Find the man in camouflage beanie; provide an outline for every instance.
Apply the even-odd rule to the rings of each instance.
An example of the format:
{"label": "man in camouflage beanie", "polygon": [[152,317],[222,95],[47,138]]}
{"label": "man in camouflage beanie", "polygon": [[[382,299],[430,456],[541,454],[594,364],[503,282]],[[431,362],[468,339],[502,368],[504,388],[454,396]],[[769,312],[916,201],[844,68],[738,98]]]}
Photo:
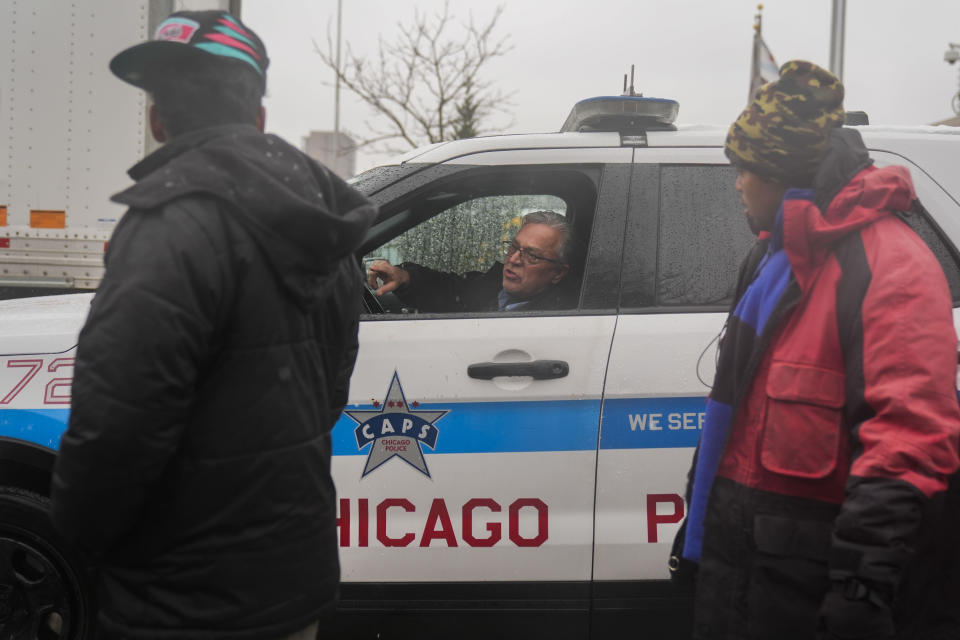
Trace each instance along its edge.
{"label": "man in camouflage beanie", "polygon": [[701,639],[853,639],[960,638],[956,612],[956,582],[942,568],[956,548],[957,529],[943,525],[943,493],[956,500],[960,411],[956,398],[956,344],[950,293],[939,263],[915,233],[894,214],[912,208],[916,195],[906,167],[874,168],[857,130],[843,127],[843,87],[834,75],[806,61],[785,63],[778,81],[763,86],[730,129],[724,150],[734,166],[746,217],[759,239],[743,264],[718,356],[716,371],[687,493],[688,513],[670,565],[678,579],[695,574],[694,637]]}
{"label": "man in camouflage beanie", "polygon": [[829,130],[842,126],[844,119],[843,101],[844,87],[835,75],[808,61],[795,60],[781,66],[779,79],[758,89],[753,100],[730,127],[724,150],[731,163],[765,177],[790,186],[809,186],[826,149]]}

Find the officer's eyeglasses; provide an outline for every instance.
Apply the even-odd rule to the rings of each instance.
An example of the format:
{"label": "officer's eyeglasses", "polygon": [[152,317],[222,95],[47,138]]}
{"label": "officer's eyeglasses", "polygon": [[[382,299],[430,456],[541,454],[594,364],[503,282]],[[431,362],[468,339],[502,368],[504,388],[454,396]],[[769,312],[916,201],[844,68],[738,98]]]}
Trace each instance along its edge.
{"label": "officer's eyeglasses", "polygon": [[528,249],[522,248],[512,241],[506,241],[503,243],[506,256],[509,257],[519,252],[521,259],[528,265],[535,265],[541,262],[547,262],[562,265],[562,261],[545,257],[533,252]]}

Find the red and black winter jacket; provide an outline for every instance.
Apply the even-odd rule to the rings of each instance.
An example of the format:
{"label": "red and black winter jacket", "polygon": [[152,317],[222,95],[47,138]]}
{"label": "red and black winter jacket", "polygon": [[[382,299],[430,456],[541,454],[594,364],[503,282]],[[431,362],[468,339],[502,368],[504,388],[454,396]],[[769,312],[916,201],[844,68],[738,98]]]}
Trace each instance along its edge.
{"label": "red and black winter jacket", "polygon": [[[874,168],[856,133],[845,129],[834,136],[811,199],[786,196],[783,205],[783,243],[792,271],[791,281],[772,314],[769,329],[748,344],[736,360],[742,364],[724,380],[734,413],[708,504],[697,588],[696,636],[703,637],[810,637],[823,622],[822,602],[829,591],[880,609],[896,608],[898,637],[911,637],[920,627],[957,626],[959,614],[943,613],[949,603],[931,604],[939,594],[922,594],[960,578],[945,576],[935,563],[956,565],[957,553],[943,528],[943,496],[958,465],[957,345],[950,294],[940,265],[922,240],[895,213],[911,210],[916,197],[907,169],[900,167]],[[742,295],[754,274],[759,255],[752,255],[742,272],[737,294]]]}

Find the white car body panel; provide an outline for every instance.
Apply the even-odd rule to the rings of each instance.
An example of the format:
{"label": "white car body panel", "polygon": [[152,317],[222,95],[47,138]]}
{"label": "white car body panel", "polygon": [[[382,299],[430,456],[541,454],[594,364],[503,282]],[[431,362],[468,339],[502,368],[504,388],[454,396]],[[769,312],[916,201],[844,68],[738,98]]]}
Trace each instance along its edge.
{"label": "white car body panel", "polygon": [[[361,323],[360,350],[350,390],[350,409],[377,410],[373,403],[384,402],[395,372],[409,407],[415,401],[425,409],[449,411],[435,423],[439,433],[435,451],[422,444],[429,475],[396,456],[364,476],[364,467],[373,444],[361,446],[353,439],[358,423],[345,414],[334,430],[334,476],[340,501],[340,519],[351,523],[349,546],[341,539],[344,580],[368,581],[549,580],[589,580],[591,575],[593,490],[601,393],[616,316],[570,316],[370,321]],[[406,498],[417,508],[413,514],[396,507],[389,514],[391,531],[417,534],[406,545],[388,548],[371,534],[367,547],[359,546],[359,499],[367,499],[369,512],[386,497]],[[513,376],[479,380],[467,376],[467,365],[480,362],[525,362],[535,360],[562,360],[570,363],[569,375],[552,381]],[[506,511],[517,500],[541,501],[548,512],[544,539],[534,546],[520,547],[508,538]],[[471,499],[493,499],[504,511],[498,515],[481,508],[485,521],[501,517],[502,537],[493,547],[473,546],[463,540],[461,512],[463,505]],[[438,498],[450,513],[455,537],[420,547],[426,512]],[[521,509],[520,529],[534,527],[535,508]],[[486,536],[484,526],[478,523],[472,529]],[[536,531],[522,535],[536,538]]]}

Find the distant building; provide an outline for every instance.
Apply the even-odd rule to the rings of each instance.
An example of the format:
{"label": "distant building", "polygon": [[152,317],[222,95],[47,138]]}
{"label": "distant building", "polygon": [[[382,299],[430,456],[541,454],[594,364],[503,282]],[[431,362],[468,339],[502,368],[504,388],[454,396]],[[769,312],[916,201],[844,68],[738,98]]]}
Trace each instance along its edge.
{"label": "distant building", "polygon": [[336,134],[331,131],[311,131],[308,136],[303,138],[303,150],[309,156],[329,168],[342,178],[346,179],[354,176],[356,164],[356,143],[347,135],[343,133]]}

